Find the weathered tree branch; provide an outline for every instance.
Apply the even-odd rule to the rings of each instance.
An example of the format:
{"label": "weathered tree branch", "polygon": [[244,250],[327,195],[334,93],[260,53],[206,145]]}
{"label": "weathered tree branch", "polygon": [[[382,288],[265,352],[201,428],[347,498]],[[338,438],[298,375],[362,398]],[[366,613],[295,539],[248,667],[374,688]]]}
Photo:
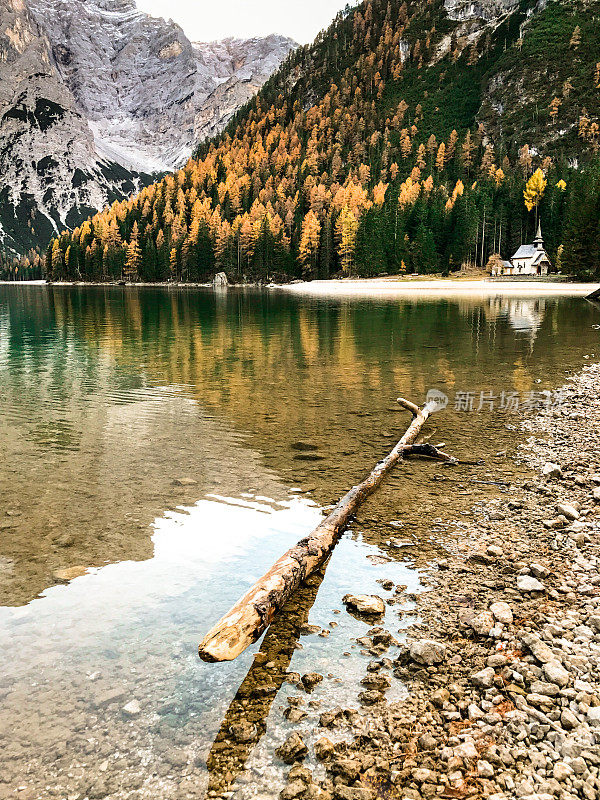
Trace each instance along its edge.
{"label": "weathered tree branch", "polygon": [[429,417],[438,407],[435,402],[429,402],[422,409],[400,397],[397,401],[414,415],[413,421],[400,441],[388,456],[377,464],[367,478],[348,492],[314,531],[283,555],[271,568],[206,635],[199,646],[199,655],[205,661],[216,662],[233,660],[258,639],[270,624],[277,611],[305,579],[318,568],[332,550],[355,511],[378,487],[386,476],[404,457],[408,449],[413,446],[423,426]]}

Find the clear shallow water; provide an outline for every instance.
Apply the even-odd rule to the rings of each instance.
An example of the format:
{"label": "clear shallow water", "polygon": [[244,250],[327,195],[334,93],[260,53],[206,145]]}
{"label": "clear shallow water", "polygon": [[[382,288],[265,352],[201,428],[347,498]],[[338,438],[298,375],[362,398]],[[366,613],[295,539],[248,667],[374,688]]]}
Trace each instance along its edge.
{"label": "clear shallow water", "polygon": [[[408,421],[392,404],[399,394],[421,401],[432,386],[454,397],[457,391],[525,392],[556,386],[598,348],[598,309],[581,300],[479,299],[420,301],[297,298],[278,293],[186,291],[0,286],[0,796],[45,797],[201,797],[228,773],[239,796],[279,792],[281,772],[272,751],[291,729],[310,730],[320,712],[337,704],[355,707],[367,657],[353,640],[370,627],[345,613],[340,599],[346,592],[384,592],[376,580],[388,578],[417,592],[420,565],[453,544],[445,519],[454,519],[493,489],[471,481],[509,480],[516,468],[501,452],[514,448],[516,418],[496,411],[465,413],[450,407],[433,421],[434,438],[460,457],[486,462],[449,471],[423,461],[404,464],[363,511],[334,553],[323,581],[308,587],[269,637],[231,665],[204,665],[195,655],[200,636],[288,546],[316,525],[322,505],[335,500],[393,446]],[[285,670],[321,672],[326,677],[310,697],[284,681]],[[281,714],[288,695],[303,696],[308,717],[294,727]],[[405,624],[412,605],[404,600],[388,609],[385,624],[394,634]],[[230,725],[246,717],[257,727],[252,743],[243,746],[230,737]],[[69,567],[89,568],[88,574],[59,586],[53,573]],[[305,619],[331,630],[328,637],[298,635]],[[127,718],[122,708],[135,698],[140,714]],[[412,546],[399,549],[390,544],[395,537]]]}

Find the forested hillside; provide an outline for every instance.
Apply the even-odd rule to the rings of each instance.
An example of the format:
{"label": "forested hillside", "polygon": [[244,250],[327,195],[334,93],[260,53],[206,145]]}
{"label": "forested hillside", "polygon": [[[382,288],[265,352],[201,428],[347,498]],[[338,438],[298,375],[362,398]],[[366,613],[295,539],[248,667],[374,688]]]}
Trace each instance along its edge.
{"label": "forested hillside", "polygon": [[346,11],[312,45],[296,51],[221,136],[204,145],[184,169],[103,212],[51,244],[45,260],[46,273],[54,278],[161,280],[202,280],[219,269],[236,279],[449,272],[466,263],[483,266],[495,251],[508,258],[522,241],[530,240],[539,213],[549,253],[557,267],[583,276],[600,275],[600,0],[490,0],[476,4],[445,0],[370,0]]}

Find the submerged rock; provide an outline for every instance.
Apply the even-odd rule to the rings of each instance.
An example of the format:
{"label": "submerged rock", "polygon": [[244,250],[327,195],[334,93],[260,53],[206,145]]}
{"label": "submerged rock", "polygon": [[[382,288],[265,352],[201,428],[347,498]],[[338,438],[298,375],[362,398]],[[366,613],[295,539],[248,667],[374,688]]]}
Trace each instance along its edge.
{"label": "submerged rock", "polygon": [[280,747],[276,749],[275,754],[285,763],[290,764],[304,759],[308,753],[308,748],[298,733],[295,732],[290,735]]}
{"label": "submerged rock", "polygon": [[304,688],[307,692],[311,692],[317,684],[323,680],[323,675],[314,672],[304,674],[301,678],[301,682]]}
{"label": "submerged rock", "polygon": [[385,611],[385,604],[381,597],[374,595],[353,595],[347,594],[342,600],[346,607],[360,614],[371,615],[382,615]]}
{"label": "submerged rock", "polygon": [[133,718],[138,716],[141,712],[141,706],[137,700],[133,700],[128,703],[122,708],[123,715],[129,718]]}

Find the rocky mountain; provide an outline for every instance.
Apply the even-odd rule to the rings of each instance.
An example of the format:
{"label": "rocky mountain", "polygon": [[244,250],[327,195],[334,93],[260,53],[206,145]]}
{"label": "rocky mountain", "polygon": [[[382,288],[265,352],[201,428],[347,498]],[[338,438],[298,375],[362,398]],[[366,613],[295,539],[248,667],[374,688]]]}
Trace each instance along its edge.
{"label": "rocky mountain", "polygon": [[448,18],[454,21],[480,20],[487,23],[496,21],[505,15],[514,11],[519,5],[520,0],[445,0],[444,5],[448,15]]}
{"label": "rocky mountain", "polygon": [[177,23],[150,16],[138,10],[133,0],[28,0],[29,7],[51,42],[52,54],[62,79],[74,96],[79,110],[89,121],[99,153],[130,169],[147,172],[172,170],[188,159],[194,145],[207,132],[220,131],[234,111],[250,99],[297,44],[284,36],[192,44]]}
{"label": "rocky mountain", "polygon": [[76,225],[90,213],[150,182],[150,175],[182,166],[199,140],[221,130],[240,107],[251,98],[296,45],[284,36],[192,44],[178,25],[140,12],[132,0],[0,0],[0,235],[5,247],[20,251],[48,239],[55,231]]}

